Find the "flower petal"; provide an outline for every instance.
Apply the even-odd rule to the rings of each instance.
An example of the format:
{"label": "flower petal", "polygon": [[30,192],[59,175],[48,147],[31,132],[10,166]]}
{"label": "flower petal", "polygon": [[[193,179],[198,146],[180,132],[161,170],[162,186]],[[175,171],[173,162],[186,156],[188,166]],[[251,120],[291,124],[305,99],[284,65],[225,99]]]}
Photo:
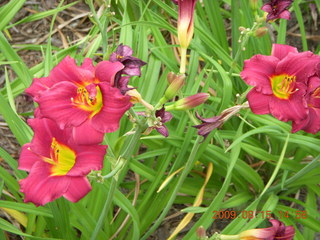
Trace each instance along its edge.
{"label": "flower petal", "polygon": [[92,126],[91,120],[87,120],[79,126],[71,128],[73,129],[73,140],[74,140],[76,144],[83,145],[88,145],[99,144],[103,141],[104,135],[104,133],[97,130]]}
{"label": "flower petal", "polygon": [[[53,69],[50,73],[51,78],[57,80],[60,82],[65,81],[79,84],[86,83],[91,83],[93,82],[95,78],[94,73],[92,70],[92,66],[91,67],[90,64],[90,59],[85,59],[83,66],[79,67],[76,63],[74,59],[68,56],[67,56],[54,68]],[[92,60],[91,61],[91,65],[92,65]]]}
{"label": "flower petal", "polygon": [[307,118],[300,122],[293,122],[292,125],[292,131],[293,133],[299,131],[299,130],[303,130],[306,132],[310,133],[315,134],[320,131],[320,109],[318,108],[309,108],[309,113]]}
{"label": "flower petal", "polygon": [[279,14],[279,18],[281,18],[285,19],[290,20],[291,16],[290,18],[290,12],[288,10],[284,10]]}
{"label": "flower petal", "polygon": [[156,128],[156,132],[157,131],[162,135],[165,137],[168,137],[169,135],[169,133],[167,127],[163,125],[163,126]]}
{"label": "flower petal", "polygon": [[82,67],[77,66],[74,59],[67,55],[57,66],[53,68],[48,77],[39,78],[35,78],[32,83],[30,87],[24,91],[33,97],[37,96],[43,91],[50,88],[57,83],[65,81],[79,84],[84,83],[90,83],[94,81],[94,67],[90,58],[86,58],[81,66]]}
{"label": "flower petal", "polygon": [[272,11],[272,7],[270,3],[268,3],[264,5],[261,7],[261,11],[262,10],[266,12],[271,12]]}
{"label": "flower petal", "polygon": [[56,84],[51,88],[41,93],[41,95],[35,98],[35,101],[39,103],[39,107],[41,112],[43,116],[51,119],[55,121],[59,126],[61,128],[72,126],[78,126],[84,122],[88,117],[90,113],[80,109],[74,106],[71,100],[76,97],[78,88],[75,84],[68,82],[62,82]]}
{"label": "flower petal", "polygon": [[307,95],[308,94],[310,94],[315,90],[320,87],[320,78],[315,76],[316,77],[313,77],[309,78],[308,85]]}
{"label": "flower petal", "polygon": [[25,92],[29,95],[33,97],[36,97],[40,92],[45,90],[49,88],[59,81],[58,79],[54,79],[50,76],[46,77],[40,78],[34,78],[32,84],[28,87],[30,88],[25,89]]}
{"label": "flower petal", "polygon": [[308,78],[316,74],[316,64],[320,62],[320,56],[315,55],[311,52],[294,53],[290,52],[285,58],[280,61],[276,68],[275,75],[279,75],[285,73],[294,76],[296,76],[296,81],[298,82],[302,82],[306,84],[307,84]]}
{"label": "flower petal", "polygon": [[104,145],[96,145],[92,146],[77,146],[73,149],[76,151],[76,158],[75,165],[70,170],[67,174],[67,176],[83,176],[88,174],[92,170],[101,170],[103,166],[103,162],[105,154],[106,154],[106,150],[108,146]]}
{"label": "flower petal", "polygon": [[266,114],[270,113],[269,104],[269,100],[270,102],[271,95],[266,95],[259,92],[258,93],[254,87],[247,95],[247,100],[248,98],[249,105],[253,113],[258,114]]}
{"label": "flower petal", "polygon": [[30,171],[33,165],[38,161],[42,161],[41,157],[40,156],[33,153],[30,149],[31,144],[30,143],[26,143],[28,144],[23,145],[18,162],[18,169],[21,170]]}
{"label": "flower petal", "polygon": [[290,52],[294,53],[298,53],[298,52],[297,48],[288,45],[280,44],[273,44],[272,47],[272,51],[271,55],[278,58],[280,60],[281,60],[287,56]]}
{"label": "flower petal", "polygon": [[120,61],[124,58],[122,57],[132,56],[133,52],[133,51],[129,46],[125,45],[123,45],[122,43],[117,47],[116,52],[115,52],[110,55],[110,59],[108,59],[112,62]]}
{"label": "flower petal", "polygon": [[71,181],[67,191],[63,196],[67,199],[72,202],[77,202],[90,192],[92,188],[87,178],[85,177],[73,177]]}
{"label": "flower petal", "polygon": [[24,193],[25,197],[24,202],[32,202],[37,206],[41,205],[45,205],[45,204],[54,200],[62,196],[67,190],[69,186],[71,178],[64,176],[50,176],[50,171],[49,164],[39,161],[33,165],[30,173],[28,177],[19,181],[21,187],[20,191]]}
{"label": "flower petal", "polygon": [[251,58],[252,59],[246,60],[245,59],[243,71],[240,74],[241,78],[248,84],[254,86],[256,86],[256,91],[261,92],[264,94],[272,94],[272,91],[270,83],[270,78],[274,73],[278,62],[279,62],[278,58],[272,56],[256,55]]}
{"label": "flower petal", "polygon": [[289,99],[287,100],[280,99],[276,97],[271,97],[270,100],[269,105],[271,114],[278,119],[285,122],[290,121],[300,122],[301,121],[307,117],[308,111],[307,105],[306,101],[303,96],[304,96],[303,92],[305,91],[300,91],[300,90],[295,93],[291,95]]}
{"label": "flower petal", "polygon": [[55,137],[58,141],[62,143],[67,144],[69,139],[70,139],[71,133],[71,129],[65,129],[64,131],[60,129],[56,123],[50,119],[46,118],[42,118],[40,119],[37,118],[33,119],[29,119],[27,123],[31,126],[34,131],[34,135],[30,147],[32,151],[42,156],[46,157],[50,157],[50,147],[52,142],[52,138]]}
{"label": "flower petal", "polygon": [[109,83],[112,87],[114,84],[114,80],[116,73],[117,73],[124,68],[124,65],[120,62],[116,62],[102,61],[97,64],[95,74],[96,78],[100,80],[100,82],[104,82]]}
{"label": "flower petal", "polygon": [[102,92],[103,98],[103,106],[100,112],[92,117],[91,122],[92,126],[98,131],[106,133],[107,132],[111,132],[116,131],[119,127],[119,122],[121,118],[124,114],[132,105],[130,101],[130,96],[124,96],[120,93],[119,89],[111,87],[105,83],[100,83],[99,86]]}
{"label": "flower petal", "polygon": [[[198,135],[200,135],[204,137],[205,140],[209,134],[215,129],[219,127],[223,124],[223,121],[220,121],[221,116],[215,116],[217,117],[213,117],[209,120],[212,122],[205,122],[199,125],[192,126],[198,129]],[[213,120],[215,119],[216,121]]]}
{"label": "flower petal", "polygon": [[80,68],[83,69],[87,70],[93,73],[95,70],[95,68],[93,64],[92,59],[88,58],[85,58]]}

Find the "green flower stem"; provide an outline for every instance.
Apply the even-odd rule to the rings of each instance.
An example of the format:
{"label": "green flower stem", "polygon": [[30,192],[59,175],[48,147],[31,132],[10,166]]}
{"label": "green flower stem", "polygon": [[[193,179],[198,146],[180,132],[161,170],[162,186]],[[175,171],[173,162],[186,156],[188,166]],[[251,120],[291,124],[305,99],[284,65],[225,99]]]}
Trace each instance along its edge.
{"label": "green flower stem", "polygon": [[[137,124],[135,129],[135,133],[132,135],[129,143],[126,148],[120,156],[119,159],[123,159],[124,162],[119,169],[120,172],[123,168],[125,169],[128,164],[130,159],[142,133],[145,129],[146,128],[144,120],[140,120],[139,118],[133,110],[134,109],[129,109],[130,113],[137,119]],[[114,194],[118,184],[117,177],[118,176],[119,172],[118,173],[118,174],[116,172],[111,181],[111,182],[109,190],[107,194],[107,198],[98,220],[97,224],[91,236],[90,240],[96,240],[99,232],[101,228],[107,214],[111,207],[111,202],[112,204]]]}
{"label": "green flower stem", "polygon": [[186,70],[186,62],[187,54],[187,50],[186,48],[182,48],[181,46],[180,51],[181,49],[181,55],[180,70],[180,74],[185,74]]}
{"label": "green flower stem", "polygon": [[158,218],[153,225],[145,234],[141,239],[141,240],[145,240],[156,230],[163,220],[167,214],[171,207],[177,195],[177,194],[181,187],[184,181],[194,165],[195,161],[197,160],[196,155],[199,149],[202,136],[198,136],[194,144],[189,157],[185,166],[176,185],[166,206],[159,217]]}

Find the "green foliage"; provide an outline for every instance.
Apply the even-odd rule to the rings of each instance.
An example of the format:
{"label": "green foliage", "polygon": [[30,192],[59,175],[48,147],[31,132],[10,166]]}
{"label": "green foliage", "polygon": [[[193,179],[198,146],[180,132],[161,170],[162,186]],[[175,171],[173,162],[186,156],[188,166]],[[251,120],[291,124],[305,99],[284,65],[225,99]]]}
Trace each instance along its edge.
{"label": "green foliage", "polygon": [[[288,23],[285,19],[269,24],[276,32],[259,38],[250,36],[244,52],[238,40],[241,34],[239,27],[251,28],[256,20],[256,14],[263,15],[261,10],[253,11],[247,1],[233,0],[204,0],[196,4],[195,35],[190,47],[186,84],[181,91],[179,98],[202,92],[214,93],[206,103],[189,112],[173,112],[174,118],[166,124],[170,134],[166,139],[154,131],[149,136],[142,136],[132,151],[129,162],[122,169],[116,180],[106,178],[103,184],[92,179],[93,190],[79,202],[73,203],[60,199],[43,207],[36,207],[32,204],[23,203],[23,197],[19,190],[18,180],[26,177],[26,173],[17,169],[17,161],[0,146],[0,156],[7,167],[0,166],[0,209],[6,208],[21,212],[28,220],[28,225],[20,230],[8,219],[0,219],[0,240],[8,232],[31,239],[93,239],[112,239],[148,239],[174,210],[173,206],[182,206],[184,213],[189,212],[197,213],[199,217],[194,219],[191,229],[183,235],[183,239],[196,239],[196,230],[200,225],[209,230],[213,222],[213,211],[232,209],[239,211],[261,211],[254,219],[237,218],[229,221],[226,227],[218,230],[225,234],[236,234],[244,230],[265,226],[266,221],[261,212],[271,211],[274,216],[280,218],[282,212],[288,212],[290,217],[281,219],[285,224],[294,226],[297,232],[295,239],[315,239],[315,234],[320,231],[317,200],[320,196],[319,179],[319,159],[320,145],[319,134],[313,135],[301,132],[290,134],[290,125],[265,115],[255,115],[248,110],[240,111],[239,116],[231,119],[220,129],[213,131],[206,140],[198,137],[193,125],[195,111],[207,117],[220,114],[223,110],[234,105],[239,99],[236,94],[243,94],[248,88],[240,77],[243,61],[256,54],[270,54],[272,42],[286,44]],[[27,44],[18,46],[11,44],[8,32],[13,27],[47,18],[54,19],[63,11],[79,3],[63,4],[54,9],[33,14],[15,22],[14,18],[26,1],[14,0],[0,7],[0,69],[10,68],[17,78],[6,76],[5,86],[0,91],[0,114],[21,146],[31,140],[33,132],[14,107],[14,99],[31,84],[32,78],[47,76],[51,69],[68,54],[79,60],[102,56],[105,60],[119,43],[130,45],[134,51],[134,56],[148,63],[142,69],[141,77],[132,78],[130,84],[137,88],[144,100],[154,105],[159,101],[168,85],[166,78],[170,71],[179,72],[179,63],[175,50],[178,45],[173,39],[176,35],[177,7],[169,0],[117,0],[107,1],[112,7],[104,6],[98,12],[98,3],[103,1],[87,1],[93,13],[89,14],[92,25],[88,35],[76,43],[70,42],[68,48],[64,49],[53,46],[50,37],[45,45]],[[108,155],[102,174],[107,175],[113,167],[108,159],[117,157],[124,152],[132,137],[126,135],[133,127],[132,123],[124,116],[119,131],[106,135],[105,140],[109,146]],[[294,1],[292,12],[297,20],[301,35],[302,50],[308,50],[308,44],[303,9],[308,5],[308,1]],[[202,207],[191,207],[204,181],[203,173],[208,164],[212,162],[214,171],[206,188]],[[44,61],[29,69],[21,57],[21,50],[32,50],[41,53]],[[161,192],[157,191],[166,178],[182,167]],[[297,218],[297,211],[307,211],[308,217]],[[143,107],[137,103],[132,109],[143,112]],[[53,22],[48,36],[52,36],[55,26]],[[319,14],[320,5],[315,1]]]}

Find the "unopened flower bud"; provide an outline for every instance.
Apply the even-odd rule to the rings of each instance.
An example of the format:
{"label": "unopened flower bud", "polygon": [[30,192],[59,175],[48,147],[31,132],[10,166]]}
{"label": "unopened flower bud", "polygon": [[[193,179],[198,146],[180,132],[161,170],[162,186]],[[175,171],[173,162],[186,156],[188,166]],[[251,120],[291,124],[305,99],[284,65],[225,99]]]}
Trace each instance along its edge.
{"label": "unopened flower bud", "polygon": [[241,26],[238,28],[240,32],[242,32],[246,31],[246,28],[242,26]]}
{"label": "unopened flower bud", "polygon": [[169,72],[167,76],[167,80],[170,85],[172,82],[173,82],[177,75],[173,72]]}
{"label": "unopened flower bud", "polygon": [[249,3],[252,10],[255,11],[258,9],[258,0],[249,0]]}
{"label": "unopened flower bud", "polygon": [[[178,38],[181,48],[187,49],[193,36],[194,28],[194,11],[197,0],[185,0],[187,1],[182,0],[178,0],[179,11],[178,16]],[[173,1],[176,2],[178,1]]]}
{"label": "unopened flower bud", "polygon": [[167,89],[165,93],[165,97],[168,101],[169,100],[176,96],[177,93],[185,83],[184,78],[185,80],[185,76],[184,74],[176,75],[174,74],[173,78],[172,78],[172,74],[170,74],[170,80],[172,79],[172,81],[168,88]]}
{"label": "unopened flower bud", "polygon": [[268,32],[268,28],[264,26],[265,27],[261,27],[256,30],[254,34],[254,36],[258,37],[259,38],[263,36]]}
{"label": "unopened flower bud", "polygon": [[199,93],[194,95],[193,95],[179,100],[172,105],[166,107],[166,111],[177,110],[186,110],[194,108],[202,104],[208,99],[210,95],[206,93]]}

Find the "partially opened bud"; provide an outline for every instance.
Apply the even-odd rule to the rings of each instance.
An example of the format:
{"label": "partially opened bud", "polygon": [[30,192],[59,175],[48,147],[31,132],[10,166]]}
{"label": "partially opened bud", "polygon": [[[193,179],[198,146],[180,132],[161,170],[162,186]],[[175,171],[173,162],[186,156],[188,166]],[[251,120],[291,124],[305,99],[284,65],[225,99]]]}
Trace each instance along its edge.
{"label": "partially opened bud", "polygon": [[178,18],[178,37],[181,47],[187,49],[192,39],[194,30],[194,11],[197,0],[178,0],[179,11]]}
{"label": "partially opened bud", "polygon": [[168,79],[171,78],[168,81],[172,80],[171,84],[170,84],[165,93],[165,97],[168,101],[169,100],[176,96],[177,93],[182,87],[185,83],[185,75],[183,74],[178,75],[169,73],[168,75]]}
{"label": "partially opened bud", "polygon": [[166,107],[166,111],[179,110],[186,110],[194,108],[202,104],[208,99],[210,95],[206,93],[199,93],[194,95],[193,95],[179,100],[172,105]]}

